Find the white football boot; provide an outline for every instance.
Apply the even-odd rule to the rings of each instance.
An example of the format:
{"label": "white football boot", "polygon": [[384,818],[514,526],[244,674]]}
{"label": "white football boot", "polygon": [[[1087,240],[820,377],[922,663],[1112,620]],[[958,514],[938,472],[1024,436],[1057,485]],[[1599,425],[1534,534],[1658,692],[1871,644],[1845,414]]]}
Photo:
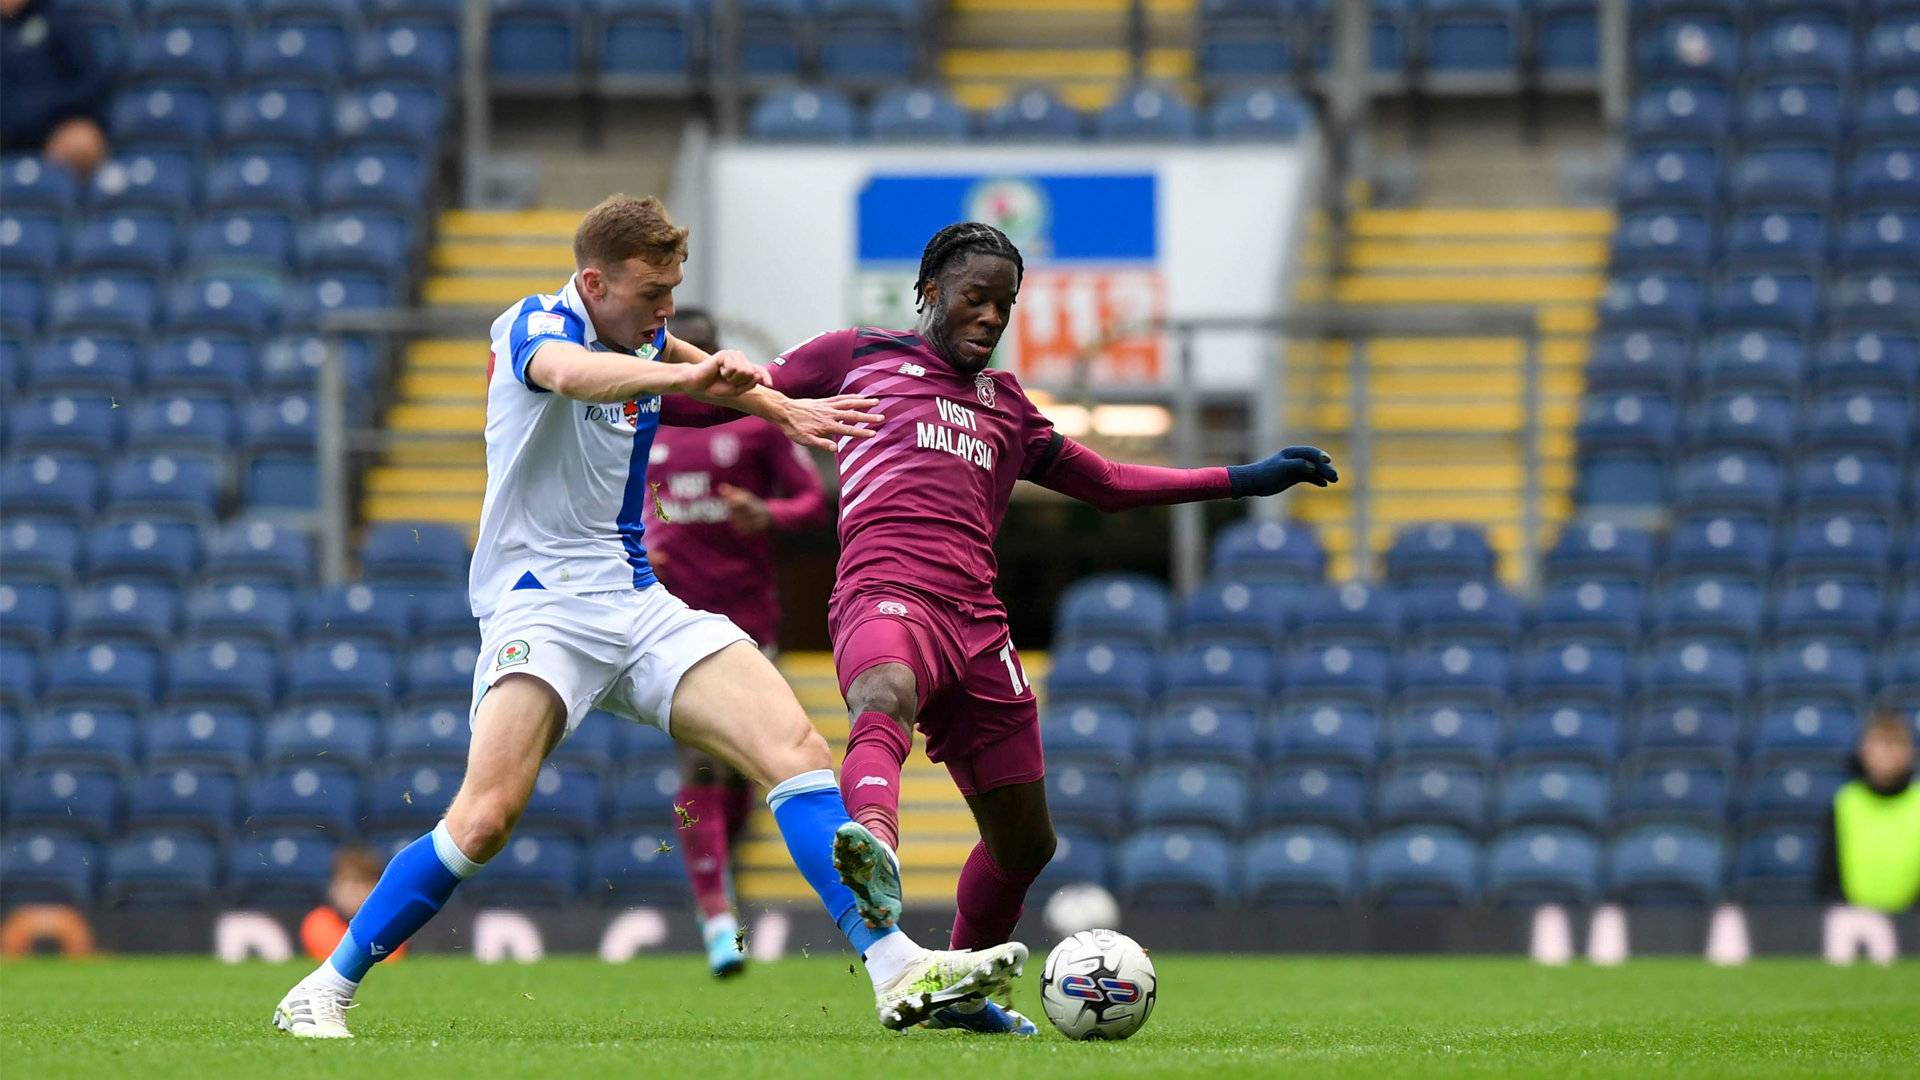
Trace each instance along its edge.
{"label": "white football boot", "polygon": [[275,1026],[297,1038],[344,1039],[354,1037],[345,1024],[344,1010],[354,1007],[349,998],[333,988],[308,980],[304,980],[288,992],[276,1009],[274,1017]]}
{"label": "white football boot", "polygon": [[1016,941],[981,950],[927,951],[910,963],[893,978],[876,987],[877,1011],[882,1024],[891,1029],[899,1030],[919,1024],[949,1005],[986,998],[1009,989],[1012,979],[1022,973],[1029,952],[1026,946]]}

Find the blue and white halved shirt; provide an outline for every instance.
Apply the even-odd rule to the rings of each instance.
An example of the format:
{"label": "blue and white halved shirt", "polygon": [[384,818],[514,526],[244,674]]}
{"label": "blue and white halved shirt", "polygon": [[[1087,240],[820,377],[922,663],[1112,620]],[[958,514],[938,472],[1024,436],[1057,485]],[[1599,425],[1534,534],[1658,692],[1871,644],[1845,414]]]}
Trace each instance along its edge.
{"label": "blue and white halved shirt", "polygon": [[[508,592],[516,588],[537,588],[576,593],[651,586],[656,583],[644,546],[643,506],[648,494],[646,469],[661,410],[659,396],[607,404],[582,403],[547,391],[527,378],[527,365],[541,344],[563,340],[597,351],[617,351],[599,341],[578,292],[576,276],[556,294],[530,296],[502,313],[492,324],[486,413],[487,485],[470,577],[470,600],[475,617],[486,619]],[[654,360],[667,346],[664,327],[631,355]]]}

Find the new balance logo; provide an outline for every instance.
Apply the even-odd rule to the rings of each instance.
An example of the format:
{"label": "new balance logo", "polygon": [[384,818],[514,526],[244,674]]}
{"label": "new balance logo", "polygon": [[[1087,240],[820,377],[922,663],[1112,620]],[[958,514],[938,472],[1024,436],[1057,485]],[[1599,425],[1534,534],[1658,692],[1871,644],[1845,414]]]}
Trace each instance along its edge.
{"label": "new balance logo", "polygon": [[883,777],[870,775],[861,778],[856,785],[856,789],[871,786],[877,786],[886,787],[890,786],[889,782]]}
{"label": "new balance logo", "polygon": [[897,373],[911,376],[920,377],[926,375],[926,370],[923,366],[908,362],[901,365]]}

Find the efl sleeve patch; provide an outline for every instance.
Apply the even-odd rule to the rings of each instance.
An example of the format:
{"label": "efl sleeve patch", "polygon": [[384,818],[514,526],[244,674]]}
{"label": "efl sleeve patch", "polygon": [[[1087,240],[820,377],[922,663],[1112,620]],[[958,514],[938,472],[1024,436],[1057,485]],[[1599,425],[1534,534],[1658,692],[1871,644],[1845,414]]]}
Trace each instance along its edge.
{"label": "efl sleeve patch", "polygon": [[527,318],[527,333],[530,338],[546,335],[565,335],[565,321],[560,315],[550,312],[536,312]]}

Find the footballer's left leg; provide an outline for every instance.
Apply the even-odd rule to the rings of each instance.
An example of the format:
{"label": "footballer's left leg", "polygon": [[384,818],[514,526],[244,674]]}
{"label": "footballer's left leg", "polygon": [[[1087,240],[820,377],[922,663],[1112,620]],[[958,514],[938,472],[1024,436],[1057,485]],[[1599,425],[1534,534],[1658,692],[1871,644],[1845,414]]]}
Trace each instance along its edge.
{"label": "footballer's left leg", "polygon": [[875,988],[880,1020],[893,1029],[914,1025],[945,1005],[979,999],[1004,989],[1023,968],[1028,950],[1014,942],[975,952],[931,951],[916,945],[893,924],[899,910],[899,896],[865,916],[832,862],[836,837],[851,833],[877,844],[847,813],[832,771],[830,751],[788,685],[768,660],[743,639],[708,655],[682,674],[672,695],[670,730],[675,737],[717,756],[768,788],[767,802],[797,867],[865,961]]}

